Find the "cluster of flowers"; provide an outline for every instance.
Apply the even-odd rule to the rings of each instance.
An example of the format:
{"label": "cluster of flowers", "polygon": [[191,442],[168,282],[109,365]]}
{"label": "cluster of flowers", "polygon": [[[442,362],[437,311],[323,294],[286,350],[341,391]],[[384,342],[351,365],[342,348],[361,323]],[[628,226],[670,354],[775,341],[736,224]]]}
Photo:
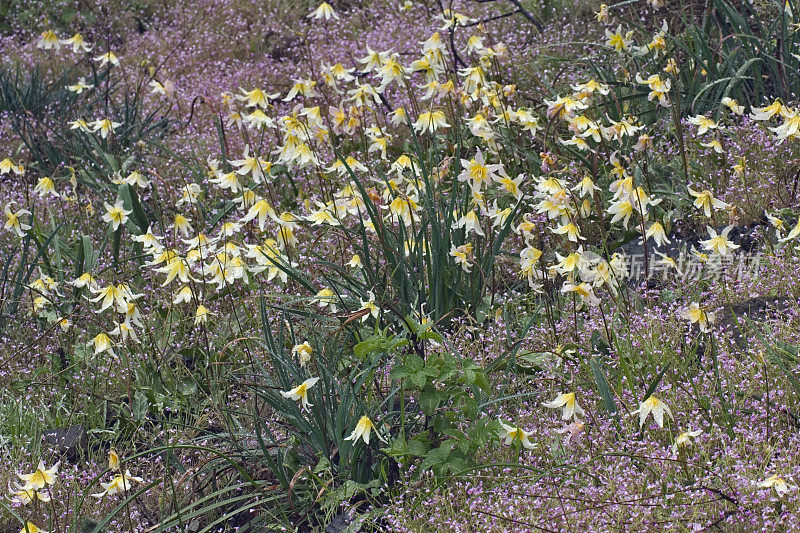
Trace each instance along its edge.
{"label": "cluster of flowers", "polygon": [[[57,476],[60,462],[49,468],[40,460],[35,471],[28,473],[21,473],[17,474],[22,483],[18,482],[11,488],[9,497],[14,504],[21,506],[26,506],[30,504],[40,502],[45,503],[53,501],[52,488],[58,481]],[[131,482],[143,483],[143,479],[132,475],[130,470],[121,471],[119,455],[113,448],[109,451],[108,468],[114,475],[110,482],[101,482],[102,492],[92,495],[99,499],[119,493],[124,493],[132,486]],[[49,533],[30,521],[26,521],[19,533]]]}

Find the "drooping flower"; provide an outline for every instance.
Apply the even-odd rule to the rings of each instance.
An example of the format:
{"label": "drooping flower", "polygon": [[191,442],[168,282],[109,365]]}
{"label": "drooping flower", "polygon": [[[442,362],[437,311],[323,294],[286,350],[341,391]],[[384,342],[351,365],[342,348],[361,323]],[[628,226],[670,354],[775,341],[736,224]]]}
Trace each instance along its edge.
{"label": "drooping flower", "polygon": [[380,311],[380,307],[375,304],[375,296],[372,291],[368,291],[367,296],[367,300],[361,300],[361,311],[369,311],[360,318],[362,322],[367,320],[371,315],[374,319],[378,317]]}
{"label": "drooping flower", "polygon": [[427,111],[420,114],[413,126],[415,131],[419,133],[425,133],[427,130],[433,133],[440,129],[445,129],[450,127],[443,112],[439,110]]}
{"label": "drooping flower", "polygon": [[23,485],[17,485],[11,492],[9,496],[11,501],[19,505],[26,505],[36,500],[43,502],[48,502],[52,499],[49,494],[33,488],[27,488]]}
{"label": "drooping flower", "polygon": [[157,80],[153,79],[148,84],[151,89],[151,93],[165,96],[170,99],[174,94],[175,90],[175,84],[170,80],[166,80],[162,82]]}
{"label": "drooping flower", "polygon": [[120,65],[118,57],[112,52],[110,51],[106,53],[98,56],[94,58],[95,61],[100,63],[101,68],[107,64],[111,64],[112,66],[116,66]]}
{"label": "drooping flower", "polygon": [[619,25],[613,33],[608,29],[605,30],[606,40],[607,45],[613,48],[619,53],[627,52],[630,51],[633,40],[633,30],[629,31],[623,35],[621,25]]}
{"label": "drooping flower", "polygon": [[758,483],[757,482],[757,486],[761,488],[773,488],[778,496],[780,497],[792,490],[796,489],[796,487],[788,485],[778,474],[773,475]]}
{"label": "drooping flower", "polygon": [[654,395],[652,395],[640,404],[639,408],[630,414],[639,414],[639,424],[641,428],[643,426],[648,415],[652,413],[654,420],[663,429],[664,413],[668,414],[670,418],[674,420],[673,414],[668,406]]}
{"label": "drooping flower", "polygon": [[477,235],[481,236],[485,236],[485,234],[481,227],[481,223],[477,213],[475,210],[471,210],[458,219],[460,220],[453,223],[452,229],[465,228],[467,234],[473,232]]}
{"label": "drooping flower", "polygon": [[363,263],[360,256],[357,254],[353,254],[353,255],[350,260],[347,264],[350,268],[357,269],[363,268]]}
{"label": "drooping flower", "polygon": [[127,222],[128,216],[133,212],[125,209],[122,201],[118,200],[113,206],[104,201],[106,212],[101,219],[111,224],[114,231],[117,231],[119,227]]}
{"label": "drooping flower", "polygon": [[577,294],[580,298],[581,302],[585,303],[592,307],[599,305],[601,301],[595,294],[591,285],[585,282],[577,284],[575,283],[566,282],[562,285],[561,292],[562,294],[571,293]]}
{"label": "drooping flower", "polygon": [[725,151],[721,144],[718,140],[715,139],[709,142],[701,142],[700,145],[704,147],[712,149],[715,153],[721,154],[725,153]]}
{"label": "drooping flower", "polygon": [[571,221],[566,224],[560,224],[554,229],[551,228],[551,231],[556,234],[566,234],[569,241],[576,242],[587,239],[580,234],[580,230],[574,222]]}
{"label": "drooping flower", "polygon": [[38,527],[30,521],[27,521],[20,531],[20,533],[50,533]]}
{"label": "drooping flower", "polygon": [[575,443],[579,442],[581,438],[585,424],[584,422],[576,418],[575,420],[563,428],[554,430],[556,433],[565,435],[563,444],[569,448]]}
{"label": "drooping flower", "polygon": [[779,126],[767,128],[775,133],[779,144],[788,139],[797,139],[800,135],[800,113],[797,109],[793,108],[792,109],[788,109],[786,113],[782,113],[784,120]]}
{"label": "drooping flower", "polygon": [[87,83],[84,77],[81,77],[78,82],[72,85],[67,85],[66,88],[70,91],[76,94],[82,94],[83,92],[94,88],[94,85]]}
{"label": "drooping flower", "polygon": [[601,4],[599,10],[593,14],[597,21],[606,24],[610,23],[610,16],[608,10],[608,4]]}
{"label": "drooping flower", "polygon": [[110,471],[120,471],[120,460],[116,449],[112,447],[109,451],[109,455],[108,464]]}
{"label": "drooping flower", "polygon": [[302,343],[297,345],[292,348],[292,355],[297,356],[300,366],[303,367],[309,362],[313,353],[313,347],[306,341]]}
{"label": "drooping flower", "polygon": [[210,310],[206,307],[201,304],[197,306],[195,313],[194,322],[195,325],[205,325],[212,314]]}
{"label": "drooping flower", "polygon": [[37,468],[34,472],[27,474],[17,474],[18,476],[24,483],[23,487],[26,489],[32,489],[39,490],[45,487],[54,485],[56,481],[56,476],[60,462],[58,462],[50,468],[46,468],[44,463],[41,459],[38,464]]}
{"label": "drooping flower", "polygon": [[16,164],[9,158],[4,158],[0,163],[0,175],[8,174],[12,172],[17,175],[23,174],[24,169],[24,165],[21,163]]}
{"label": "drooping flower", "polygon": [[679,316],[690,321],[691,325],[697,323],[701,331],[702,332],[707,333],[711,331],[711,324],[713,324],[715,320],[715,313],[706,311],[700,307],[699,303],[693,301],[688,307],[679,310]]}
{"label": "drooping flower", "polygon": [[652,101],[657,100],[659,104],[665,107],[669,106],[668,94],[671,88],[671,81],[668,79],[662,79],[658,74],[654,74],[645,79],[639,74],[637,74],[635,79],[638,83],[649,86],[650,92],[648,96],[648,101]]}
{"label": "drooping flower", "polygon": [[315,89],[317,82],[311,79],[306,78],[302,79],[296,79],[283,101],[290,101],[300,94],[308,99],[319,95]]}
{"label": "drooping flower", "polygon": [[319,306],[323,308],[326,307],[330,307],[331,312],[336,312],[337,308],[336,303],[337,298],[336,294],[332,289],[328,288],[324,288],[316,294],[314,298]]}
{"label": "drooping flower", "polygon": [[360,418],[353,432],[343,440],[348,441],[354,441],[360,438],[368,445],[370,441],[371,432],[374,430],[378,439],[385,443],[387,442],[380,434],[371,419],[365,415]]}
{"label": "drooping flower", "polygon": [[706,190],[698,192],[689,187],[688,188],[689,193],[695,198],[693,204],[696,208],[701,209],[706,217],[711,217],[712,208],[715,209],[724,210],[730,208],[730,205],[714,197],[710,191]]}
{"label": "drooping flower", "polygon": [[795,227],[791,230],[790,231],[787,236],[781,239],[779,239],[779,242],[783,243],[794,239],[800,235],[800,219],[798,219],[798,221]]}
{"label": "drooping flower", "polygon": [[473,246],[470,242],[459,246],[452,245],[449,255],[453,257],[456,263],[460,265],[465,272],[471,272],[471,266]]}
{"label": "drooping flower", "polygon": [[240,88],[241,95],[237,94],[235,97],[237,100],[244,101],[247,107],[260,107],[264,109],[267,109],[269,105],[269,100],[273,100],[279,97],[279,94],[266,94],[262,89],[258,88],[248,91],[244,89]]}
{"label": "drooping flower", "polygon": [[308,402],[308,389],[312,387],[319,379],[318,377],[312,377],[307,379],[302,383],[296,387],[288,391],[281,391],[281,395],[285,398],[291,399],[295,401],[299,401],[301,405],[301,409],[306,410],[313,405]]}
{"label": "drooping flower", "polygon": [[48,50],[54,49],[59,51],[61,43],[53,30],[46,30],[41,34],[36,46],[41,49]]}
{"label": "drooping flower", "polygon": [[735,114],[740,116],[743,115],[744,110],[744,106],[740,105],[735,99],[728,97],[723,97],[720,102],[723,105],[727,107]]}
{"label": "drooping flower", "polygon": [[141,342],[136,332],[128,323],[124,322],[120,323],[115,321],[115,327],[110,333],[110,335],[119,336],[124,343],[130,337],[133,342],[139,343]]}
{"label": "drooping flower", "polygon": [[504,445],[510,445],[515,442],[519,442],[525,449],[533,449],[534,445],[529,439],[533,432],[528,432],[518,427],[510,426],[501,421],[500,422],[502,428],[500,432],[500,438],[504,440]]}
{"label": "drooping flower", "polygon": [[739,248],[740,246],[735,244],[726,237],[733,228],[733,225],[725,227],[719,236],[716,231],[708,225],[707,229],[710,239],[700,241],[704,249],[721,256],[726,256],[728,252]]}
{"label": "drooping flower", "polygon": [[102,138],[104,139],[108,137],[109,133],[113,132],[115,129],[121,125],[121,123],[113,121],[107,118],[99,119],[91,122],[87,125],[95,132],[99,131]]}
{"label": "drooping flower", "polygon": [[22,222],[19,217],[26,215],[31,215],[31,212],[25,209],[21,209],[13,212],[10,205],[5,205],[4,212],[6,219],[3,228],[15,232],[19,237],[23,237],[27,231],[31,229],[31,226]]}
{"label": "drooping flower", "polygon": [[126,469],[124,473],[115,475],[110,483],[101,482],[102,489],[104,490],[100,493],[93,494],[94,497],[100,499],[106,496],[110,496],[122,492],[126,492],[132,485],[133,481],[140,483],[144,482],[142,478],[133,476],[130,471]]}
{"label": "drooping flower", "polygon": [[576,395],[573,391],[572,393],[565,393],[558,395],[555,399],[550,402],[545,402],[541,404],[545,407],[555,409],[562,408],[562,419],[567,420],[577,415],[584,415],[585,413],[581,407],[576,403]]}
{"label": "drooping flower", "polygon": [[92,131],[88,124],[84,119],[79,119],[72,121],[68,122],[70,129],[77,130],[88,133]]}
{"label": "drooping flower", "polygon": [[768,120],[777,115],[782,114],[786,107],[778,100],[776,100],[768,106],[762,107],[752,107],[750,116],[753,120],[762,121]]}
{"label": "drooping flower", "polygon": [[691,124],[697,126],[698,129],[697,134],[702,135],[712,129],[721,129],[721,126],[713,120],[709,118],[704,115],[695,115],[697,116],[690,117],[686,120]]}
{"label": "drooping flower", "polygon": [[328,2],[322,2],[317,8],[307,15],[307,18],[310,18],[318,20],[322,19],[326,20],[330,20],[332,18],[337,20],[340,18],[339,16]]}
{"label": "drooping flower", "polygon": [[662,246],[671,242],[667,237],[663,225],[659,222],[654,222],[647,230],[645,236],[647,238],[651,238],[656,242],[657,246]]}
{"label": "drooping flower", "polygon": [[704,432],[699,429],[697,430],[691,430],[680,433],[675,439],[675,441],[671,448],[674,453],[678,453],[678,450],[689,446],[692,444],[692,439],[698,436]]}
{"label": "drooping flower", "polygon": [[117,357],[113,349],[113,343],[107,333],[101,332],[88,342],[86,346],[94,346],[94,355],[98,355],[106,352],[112,357]]}
{"label": "drooping flower", "polygon": [[90,52],[92,47],[88,44],[80,33],[75,33],[72,37],[60,41],[61,44],[67,46],[71,46],[74,53],[78,53],[79,51]]}

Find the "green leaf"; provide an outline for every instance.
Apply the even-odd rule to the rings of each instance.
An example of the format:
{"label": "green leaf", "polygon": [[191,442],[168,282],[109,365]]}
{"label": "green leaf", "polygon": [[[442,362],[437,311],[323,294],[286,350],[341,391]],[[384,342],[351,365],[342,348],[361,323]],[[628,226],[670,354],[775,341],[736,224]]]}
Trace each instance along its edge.
{"label": "green leaf", "polygon": [[180,388],[180,394],[184,396],[191,396],[195,395],[198,389],[196,381],[189,378],[187,378],[181,381]]}
{"label": "green leaf", "polygon": [[392,336],[387,338],[384,334],[380,333],[371,336],[356,345],[353,350],[356,356],[361,358],[374,351],[379,351],[392,352],[398,348],[409,344],[408,340]]}
{"label": "green leaf", "polygon": [[123,203],[125,209],[131,211],[131,215],[130,219],[134,224],[131,229],[138,234],[145,234],[150,226],[148,219],[135,190],[128,184],[121,184],[118,191],[119,196]]}
{"label": "green leaf", "polygon": [[415,438],[407,442],[407,450],[408,454],[418,457],[425,457],[430,449],[428,445],[427,440],[423,440],[418,438]]}
{"label": "green leaf", "polygon": [[426,416],[432,416],[440,404],[441,398],[439,393],[434,388],[432,384],[430,384],[419,394],[419,404]]}
{"label": "green leaf", "polygon": [[332,470],[332,466],[329,459],[322,457],[314,469],[314,473],[317,474],[330,471]]}
{"label": "green leaf", "polygon": [[555,355],[551,352],[537,352],[529,350],[525,350],[517,354],[516,361],[518,366],[528,369],[534,369],[540,366]]}
{"label": "green leaf", "polygon": [[409,366],[410,370],[417,372],[422,370],[425,366],[425,361],[421,357],[413,353],[411,353],[406,356],[404,363]]}
{"label": "green leaf", "polygon": [[114,231],[113,240],[113,247],[112,251],[113,257],[113,263],[115,266],[118,265],[120,249],[121,249],[121,237],[123,226],[121,225]]}
{"label": "green leaf", "polygon": [[650,385],[647,390],[644,396],[645,399],[649,398],[653,394],[663,378],[664,375],[670,366],[670,363],[667,363],[659,373]]}
{"label": "green leaf", "polygon": [[464,370],[464,384],[468,385],[472,385],[475,382],[476,374],[474,370],[468,368]]}
{"label": "green leaf", "polygon": [[333,491],[327,493],[327,496],[322,504],[322,508],[330,511],[338,509],[341,504],[350,500],[357,495],[361,493],[372,492],[380,486],[380,482],[377,478],[367,483],[361,483],[351,480],[347,480],[344,484]]}
{"label": "green leaf", "polygon": [[405,378],[409,376],[413,373],[409,367],[403,364],[397,364],[391,369],[390,374],[390,378],[394,380],[401,379]]}
{"label": "green leaf", "polygon": [[433,466],[436,466],[446,462],[452,449],[453,443],[452,441],[448,441],[443,443],[438,447],[430,450],[420,466],[420,470],[424,470]]}
{"label": "green leaf", "polygon": [[614,401],[614,395],[606,379],[601,365],[595,356],[590,356],[589,362],[596,385],[605,405],[607,411],[612,415],[616,415],[617,411],[617,408]]}
{"label": "green leaf", "polygon": [[420,389],[424,388],[427,382],[428,376],[422,371],[408,375],[408,380],[415,386]]}
{"label": "green leaf", "polygon": [[147,413],[149,406],[149,402],[146,391],[139,389],[134,395],[134,399],[132,409],[132,414],[133,420],[139,422],[143,421]]}
{"label": "green leaf", "polygon": [[210,229],[214,227],[217,223],[231,211],[236,207],[236,203],[232,201],[228,201],[225,205],[214,214],[208,222],[208,228]]}
{"label": "green leaf", "polygon": [[486,393],[490,390],[490,384],[484,372],[480,372],[476,373],[475,380],[475,384]]}

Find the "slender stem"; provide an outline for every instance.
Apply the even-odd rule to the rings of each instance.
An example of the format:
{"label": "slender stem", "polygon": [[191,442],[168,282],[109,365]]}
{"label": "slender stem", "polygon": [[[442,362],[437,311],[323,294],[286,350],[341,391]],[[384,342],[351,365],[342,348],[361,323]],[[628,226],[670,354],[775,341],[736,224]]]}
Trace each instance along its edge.
{"label": "slender stem", "polygon": [[712,333],[708,333],[708,338],[711,344],[714,374],[719,400],[720,400],[727,426],[728,426],[727,431],[730,437],[734,438],[733,423],[730,413],[728,404],[723,393],[721,380],[719,370],[718,355],[714,337]]}
{"label": "slender stem", "polygon": [[767,435],[767,442],[771,442],[771,423],[770,406],[769,395],[770,397],[769,382],[766,361],[762,361],[762,367],[764,376],[765,388],[765,403],[766,413]]}

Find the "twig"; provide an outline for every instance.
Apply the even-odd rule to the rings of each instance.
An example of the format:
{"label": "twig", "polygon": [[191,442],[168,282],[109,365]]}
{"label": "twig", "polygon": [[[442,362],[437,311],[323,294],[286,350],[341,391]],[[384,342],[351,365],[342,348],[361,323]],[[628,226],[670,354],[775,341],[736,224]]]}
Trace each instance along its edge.
{"label": "twig", "polygon": [[503,18],[511,16],[522,12],[520,10],[516,10],[510,12],[494,16],[489,18],[463,25],[463,27],[470,27],[475,26]]}
{"label": "twig", "polygon": [[537,525],[517,520],[511,518],[481,510],[476,510],[477,513],[486,515],[508,521],[512,523],[524,526],[538,529],[542,531],[549,532],[554,532],[554,530],[547,529]]}
{"label": "twig", "polygon": [[[541,32],[543,31],[543,25],[539,21],[534,18],[532,14],[523,7],[520,0],[507,0],[517,8],[517,11],[506,14],[498,17],[494,17],[481,22],[486,22],[514,14],[520,13]],[[499,0],[475,0],[476,2],[481,3],[486,3],[493,2]]]}

